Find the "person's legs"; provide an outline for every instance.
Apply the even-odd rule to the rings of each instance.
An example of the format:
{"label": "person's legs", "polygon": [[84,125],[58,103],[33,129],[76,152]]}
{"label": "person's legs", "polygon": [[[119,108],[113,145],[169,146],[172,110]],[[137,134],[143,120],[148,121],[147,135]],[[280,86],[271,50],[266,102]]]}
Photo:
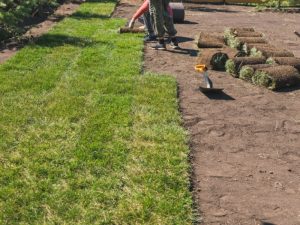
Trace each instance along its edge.
{"label": "person's legs", "polygon": [[163,11],[164,13],[163,6],[163,0],[150,0],[150,13],[153,19],[153,23],[154,29],[158,39],[158,44],[152,47],[155,49],[162,50],[166,49],[164,41],[165,28],[164,27],[164,20]]}
{"label": "person's legs", "polygon": [[164,26],[166,30],[166,31],[170,37],[171,41],[170,44],[172,48],[177,49],[179,48],[177,38],[174,36],[178,33],[177,32],[174,25],[173,18],[169,15],[168,10],[169,2],[171,1],[167,0],[162,0],[163,2],[163,10]]}
{"label": "person's legs", "polygon": [[149,11],[143,14],[143,18],[145,26],[146,35],[144,41],[155,41],[156,39],[156,37],[154,31],[152,23],[153,24],[150,13]]}
{"label": "person's legs", "polygon": [[163,14],[164,26],[166,31],[170,37],[171,37],[175,36],[177,32],[174,26],[173,19],[174,18],[170,16],[168,12],[169,0],[162,0],[163,6]]}
{"label": "person's legs", "polygon": [[145,12],[143,15],[144,22],[145,26],[146,33],[149,35],[155,36],[154,31],[151,20],[150,12]]}

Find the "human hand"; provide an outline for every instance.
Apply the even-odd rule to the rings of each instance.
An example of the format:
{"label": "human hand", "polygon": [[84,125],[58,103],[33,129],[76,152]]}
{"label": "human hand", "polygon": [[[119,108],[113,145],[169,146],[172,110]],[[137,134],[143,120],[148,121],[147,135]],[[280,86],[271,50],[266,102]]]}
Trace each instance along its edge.
{"label": "human hand", "polygon": [[131,30],[134,26],[135,20],[133,19],[131,19],[128,26]]}

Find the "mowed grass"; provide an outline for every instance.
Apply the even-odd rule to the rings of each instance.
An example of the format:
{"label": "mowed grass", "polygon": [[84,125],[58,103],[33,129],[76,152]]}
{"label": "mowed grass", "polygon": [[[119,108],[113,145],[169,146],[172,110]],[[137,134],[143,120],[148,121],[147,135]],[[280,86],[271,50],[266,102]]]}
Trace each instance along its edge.
{"label": "mowed grass", "polygon": [[16,56],[0,67],[0,224],[191,224],[193,219],[191,194],[189,188],[186,134],[182,127],[177,103],[176,82],[170,77],[150,74],[140,75],[143,43],[140,36],[128,34],[123,35],[117,34],[117,29],[125,24],[125,20],[108,18],[115,6],[115,2],[92,1],[82,4],[78,12],[63,21],[36,42],[21,50]]}

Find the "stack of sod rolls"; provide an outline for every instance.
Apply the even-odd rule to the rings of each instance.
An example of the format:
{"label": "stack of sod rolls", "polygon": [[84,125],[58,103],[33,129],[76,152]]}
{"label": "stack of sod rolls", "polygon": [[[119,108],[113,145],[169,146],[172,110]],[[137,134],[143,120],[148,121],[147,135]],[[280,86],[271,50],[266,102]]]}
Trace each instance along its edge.
{"label": "stack of sod rolls", "polygon": [[239,72],[241,68],[245,65],[266,64],[266,58],[262,57],[236,57],[228,60],[225,66],[227,74],[228,73],[234,77],[239,77]]}
{"label": "stack of sod rolls", "polygon": [[268,42],[263,38],[263,34],[255,31],[253,28],[231,28],[226,30],[225,29],[224,37],[225,35],[226,44],[232,48],[236,48],[242,50],[244,44],[249,43],[256,43],[265,44]]}
{"label": "stack of sod rolls", "polygon": [[255,32],[253,28],[232,28],[225,31],[225,35],[226,43],[231,47],[239,49],[247,57],[237,57],[227,61],[225,67],[227,72],[234,77],[253,83],[257,85],[266,87],[272,90],[276,90],[287,87],[290,87],[300,83],[300,58],[296,58],[293,53],[269,44],[263,37],[262,33]]}
{"label": "stack of sod rolls", "polygon": [[295,67],[300,73],[300,58],[292,57],[270,57],[272,58],[268,58],[267,63],[271,64],[288,65]]}
{"label": "stack of sod rolls", "polygon": [[269,67],[265,68],[257,69],[252,77],[252,82],[257,85],[265,87],[271,90],[278,90],[282,88],[295,86],[295,85],[299,84],[300,80],[300,75],[298,71],[293,66],[285,65],[279,65],[277,66]]}
{"label": "stack of sod rolls", "polygon": [[200,50],[199,53],[196,63],[197,64],[204,64],[209,69],[218,70],[222,71],[225,70],[225,64],[228,59],[236,57],[238,55],[238,51],[236,49],[232,49],[225,46],[225,42],[223,36],[219,34],[209,34],[204,32],[200,32],[199,36],[197,39],[197,45]]}
{"label": "stack of sod rolls", "polygon": [[257,69],[261,69],[271,67],[276,65],[274,64],[255,64],[253,65],[246,65],[242,67],[239,73],[239,78],[246,81],[251,82],[252,82],[252,78],[254,74]]}

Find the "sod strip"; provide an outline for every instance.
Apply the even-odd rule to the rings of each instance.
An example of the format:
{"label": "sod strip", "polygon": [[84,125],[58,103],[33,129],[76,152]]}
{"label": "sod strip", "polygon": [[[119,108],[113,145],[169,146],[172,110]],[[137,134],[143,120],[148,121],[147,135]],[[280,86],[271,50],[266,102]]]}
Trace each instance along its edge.
{"label": "sod strip", "polygon": [[[60,23],[48,34],[43,36],[37,43],[23,49],[7,63],[0,66],[1,75],[0,156],[1,161],[0,172],[0,224],[117,224],[121,221],[142,221],[149,224],[159,224],[161,220],[169,224],[191,224],[192,216],[190,192],[188,192],[187,165],[186,159],[187,147],[184,134],[180,127],[177,108],[173,105],[176,101],[176,87],[173,79],[149,77],[145,86],[150,85],[151,93],[144,95],[139,86],[142,51],[142,39],[135,35],[119,35],[116,30],[126,22],[122,20],[108,18],[116,3],[98,3],[94,1],[82,5],[76,14]],[[158,139],[157,146],[152,149],[159,162],[167,155],[173,163],[168,165],[166,175],[160,164],[144,164],[142,169],[150,173],[154,170],[163,173],[164,177],[154,175],[153,179],[166,188],[157,193],[157,186],[151,186],[148,180],[140,180],[140,184],[148,189],[148,199],[137,198],[134,192],[126,192],[135,181],[131,171],[135,163],[133,154],[140,145],[133,145],[136,132],[145,132],[136,125],[139,117],[136,109],[140,104],[139,95],[145,98],[144,106],[152,108],[153,112],[169,111],[169,113],[156,114],[151,123],[165,126],[152,136]],[[145,206],[133,217],[127,218],[129,210],[123,210],[124,200]],[[167,139],[162,143],[159,138],[171,135],[177,140]],[[147,158],[150,153],[141,151],[138,155]],[[174,208],[164,207],[166,203],[172,203]],[[165,101],[163,105],[157,104],[156,100]],[[152,199],[152,207],[148,207],[149,199]],[[172,133],[175,126],[180,131]],[[178,188],[172,181],[178,181]],[[181,196],[175,202],[174,196]]]}
{"label": "sod strip", "polygon": [[[2,185],[1,198],[3,205],[1,215],[1,222],[14,221],[18,223],[32,223],[41,224],[45,221],[56,223],[77,223],[88,224],[103,220],[99,212],[107,212],[114,207],[114,203],[120,194],[121,179],[124,161],[119,160],[126,152],[127,147],[115,133],[119,133],[131,123],[130,115],[132,100],[129,90],[127,94],[122,95],[122,88],[117,90],[119,79],[111,79],[107,81],[94,72],[102,70],[100,66],[108,65],[111,58],[104,54],[116,48],[114,42],[110,43],[103,40],[98,46],[88,47],[79,49],[83,56],[69,67],[59,73],[65,75],[49,94],[48,89],[33,82],[31,89],[22,87],[28,87],[27,82],[20,83],[16,90],[20,89],[27,94],[22,102],[17,102],[20,109],[17,113],[18,117],[23,108],[32,109],[30,114],[20,114],[26,123],[22,126],[18,123],[14,123],[16,113],[7,112],[7,120],[13,133],[9,136],[4,134],[3,142],[6,146],[2,150],[8,162],[1,169],[1,180],[6,185]],[[100,19],[96,19],[85,21],[94,33],[98,28]],[[122,71],[129,76],[129,71],[125,66],[125,59],[117,60]],[[130,50],[133,54],[129,56],[139,63],[140,53],[136,54],[135,47]],[[53,63],[49,58],[47,66],[55,66],[57,60],[66,60],[57,54]],[[126,38],[130,46],[141,46],[140,41],[136,40],[133,44],[130,39]],[[34,96],[32,90],[39,90],[38,94],[46,91],[45,95]],[[52,77],[53,74],[41,69],[45,77]],[[91,48],[102,54],[102,59],[107,57],[106,61],[101,61],[101,54],[91,53]],[[132,76],[138,73],[140,67],[138,64],[134,69]],[[8,99],[7,104],[12,103],[12,109],[16,108],[15,102]],[[115,21],[115,30],[123,22]],[[101,85],[111,83],[98,91],[97,87]],[[32,74],[28,74],[24,81],[30,81]],[[106,6],[102,4],[96,8],[100,11]],[[4,132],[7,133],[7,126],[2,123]],[[77,18],[74,24],[68,24],[65,29],[71,25],[76,26]],[[88,63],[85,67],[78,63]],[[119,169],[116,173],[111,167]],[[87,29],[79,26],[78,29],[84,30]],[[50,40],[50,44],[56,45],[56,38],[53,44]],[[112,39],[111,34],[105,39]],[[80,73],[80,66],[85,73]],[[105,157],[108,152],[112,157]],[[91,4],[90,9],[96,6]],[[99,84],[94,87],[90,84]],[[108,33],[106,29],[101,32]],[[93,68],[94,73],[90,73]]]}
{"label": "sod strip", "polygon": [[141,77],[137,81],[137,89],[135,90],[133,135],[130,143],[129,161],[126,167],[126,173],[124,179],[124,196],[120,199],[117,214],[119,217],[117,221],[122,221],[126,224],[191,224],[193,219],[191,208],[192,200],[188,189],[189,185],[188,178],[188,169],[187,156],[188,152],[186,134],[180,125],[181,121],[178,111],[178,103],[176,99],[176,83],[174,79],[169,77],[152,75],[147,74]]}

